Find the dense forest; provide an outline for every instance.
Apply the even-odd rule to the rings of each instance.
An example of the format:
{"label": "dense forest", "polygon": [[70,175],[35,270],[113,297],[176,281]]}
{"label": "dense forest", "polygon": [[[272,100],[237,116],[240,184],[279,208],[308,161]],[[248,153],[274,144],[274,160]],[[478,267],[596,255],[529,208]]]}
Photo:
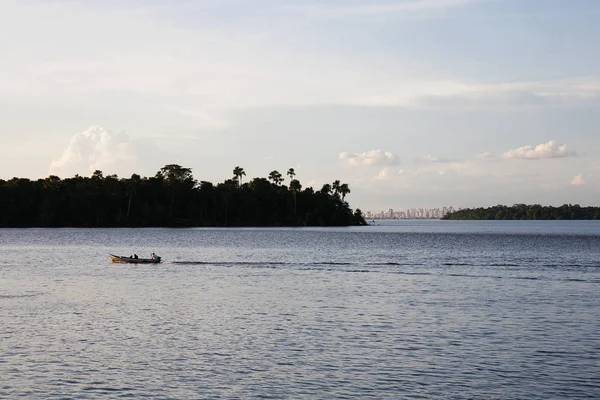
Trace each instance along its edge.
{"label": "dense forest", "polygon": [[442,219],[457,220],[583,220],[600,219],[600,207],[582,207],[579,205],[566,204],[559,207],[536,205],[517,204],[512,206],[507,206],[499,205],[487,208],[462,209],[448,214]]}
{"label": "dense forest", "polygon": [[344,199],[350,192],[348,185],[337,180],[331,184],[325,184],[319,191],[309,187],[303,189],[292,167],[286,172],[290,179],[289,186],[284,185],[285,178],[277,171],[272,171],[267,178],[256,178],[244,183],[245,170],[240,167],[234,168],[232,178],[216,185],[206,181],[195,181],[191,169],[172,164],[164,167],[153,177],[143,178],[136,174],[127,179],[113,175],[105,176],[98,170],[89,177],[76,176],[65,179],[54,176],[36,180],[14,178],[7,181],[0,180],[0,227],[181,227],[204,226],[340,226],[366,224],[360,210],[353,211]]}

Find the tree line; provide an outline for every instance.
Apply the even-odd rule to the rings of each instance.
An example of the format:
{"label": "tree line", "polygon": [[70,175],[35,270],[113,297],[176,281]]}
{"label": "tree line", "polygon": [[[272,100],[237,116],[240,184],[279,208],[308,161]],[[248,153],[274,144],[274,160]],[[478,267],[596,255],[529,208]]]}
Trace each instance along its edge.
{"label": "tree line", "polygon": [[234,168],[232,177],[219,184],[194,179],[191,169],[173,163],[160,169],[154,177],[142,177],[134,173],[130,178],[120,178],[116,175],[104,176],[101,170],[97,170],[89,177],[76,176],[64,179],[54,176],[36,180],[16,177],[6,181],[0,179],[0,227],[181,227],[206,226],[341,226],[366,224],[360,209],[353,211],[344,199],[350,192],[348,185],[337,180],[315,191],[312,187],[303,188],[293,168],[288,169],[289,185],[284,184],[285,178],[276,170],[271,172],[267,178],[258,177],[244,183],[245,170],[238,166]]}
{"label": "tree line", "polygon": [[512,206],[499,205],[487,208],[481,208],[463,209],[455,211],[446,215],[443,219],[450,220],[593,220],[600,219],[600,207],[582,207],[578,205],[565,204],[559,207],[548,206],[544,206],[537,204],[532,205],[520,204],[516,204]]}

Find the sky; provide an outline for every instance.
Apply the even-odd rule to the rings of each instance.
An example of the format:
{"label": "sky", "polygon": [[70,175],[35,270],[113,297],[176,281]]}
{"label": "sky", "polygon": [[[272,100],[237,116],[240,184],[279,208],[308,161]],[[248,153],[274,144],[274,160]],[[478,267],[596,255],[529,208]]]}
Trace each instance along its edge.
{"label": "sky", "polygon": [[248,179],[294,168],[302,186],[317,188],[338,179],[352,190],[347,199],[352,207],[367,211],[421,207],[485,207],[499,204],[600,205],[600,0],[178,0],[0,0],[0,179],[88,176],[96,169],[128,179],[133,173],[153,177],[162,166],[175,163],[191,169],[195,178],[216,183],[232,177],[233,167],[242,166]]}

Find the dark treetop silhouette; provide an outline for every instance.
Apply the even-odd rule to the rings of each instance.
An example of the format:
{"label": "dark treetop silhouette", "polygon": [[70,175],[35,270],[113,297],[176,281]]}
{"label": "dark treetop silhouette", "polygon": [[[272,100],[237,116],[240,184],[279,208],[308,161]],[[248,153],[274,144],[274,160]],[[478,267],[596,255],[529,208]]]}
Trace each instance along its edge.
{"label": "dark treetop silhouette", "polygon": [[442,219],[459,220],[562,220],[575,220],[600,219],[600,207],[583,207],[576,205],[566,204],[559,207],[535,205],[516,204],[510,207],[501,205],[485,208],[463,209],[448,214]]}
{"label": "dark treetop silhouette", "polygon": [[7,181],[0,180],[0,227],[112,227],[131,226],[135,227],[158,226],[182,227],[187,226],[340,226],[365,224],[361,211],[351,209],[344,198],[350,191],[346,184],[324,185],[322,189],[316,191],[309,187],[302,190],[302,185],[295,177],[295,171],[291,168],[287,174],[291,179],[289,187],[284,184],[284,179],[279,171],[272,171],[267,178],[255,178],[242,184],[242,176],[247,175],[239,165],[233,169],[233,178],[216,185],[206,181],[197,181],[193,178],[191,169],[174,164],[164,166],[154,177],[144,177],[134,174],[129,178],[119,178],[115,175],[104,176],[98,169],[89,177],[76,176],[65,179],[53,176],[34,181],[24,178],[14,178]]}

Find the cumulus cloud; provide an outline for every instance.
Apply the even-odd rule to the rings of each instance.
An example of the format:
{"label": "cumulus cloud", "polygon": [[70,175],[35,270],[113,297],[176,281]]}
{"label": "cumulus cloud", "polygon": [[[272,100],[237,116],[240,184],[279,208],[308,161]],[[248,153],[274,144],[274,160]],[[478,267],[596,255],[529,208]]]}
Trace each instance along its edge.
{"label": "cumulus cloud", "polygon": [[386,167],[381,170],[380,170],[378,174],[375,178],[377,180],[388,180],[393,179],[393,178],[403,174],[404,171],[402,169],[391,167]]}
{"label": "cumulus cloud", "polygon": [[578,186],[585,185],[586,183],[582,175],[583,174],[579,174],[574,176],[571,182],[571,186],[572,185]]}
{"label": "cumulus cloud", "polygon": [[125,171],[133,173],[139,157],[136,153],[136,148],[128,135],[120,134],[115,135],[101,126],[91,126],[85,131],[75,134],[59,159],[52,161],[49,173],[63,177],[70,177],[76,174],[87,176],[97,170],[101,170],[106,174],[110,174]]}
{"label": "cumulus cloud", "polygon": [[562,158],[572,156],[577,156],[576,152],[570,151],[567,148],[566,144],[560,144],[553,140],[546,143],[540,144],[536,146],[525,146],[510,150],[504,153],[504,158],[515,159],[524,159],[535,160],[539,159]]}
{"label": "cumulus cloud", "polygon": [[343,152],[339,154],[339,158],[346,161],[350,166],[373,166],[396,165],[400,164],[397,156],[390,152],[379,149],[360,153],[353,153]]}

